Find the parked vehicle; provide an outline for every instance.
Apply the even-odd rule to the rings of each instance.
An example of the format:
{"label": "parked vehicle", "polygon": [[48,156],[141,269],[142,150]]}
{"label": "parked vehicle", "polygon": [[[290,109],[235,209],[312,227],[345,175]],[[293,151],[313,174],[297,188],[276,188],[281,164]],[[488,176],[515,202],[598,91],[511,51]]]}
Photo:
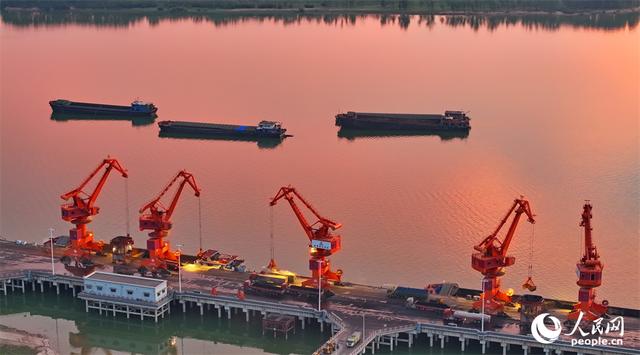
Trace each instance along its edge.
{"label": "parked vehicle", "polygon": [[353,333],[347,338],[346,343],[347,347],[353,347],[358,344],[361,340],[361,332],[357,331]]}

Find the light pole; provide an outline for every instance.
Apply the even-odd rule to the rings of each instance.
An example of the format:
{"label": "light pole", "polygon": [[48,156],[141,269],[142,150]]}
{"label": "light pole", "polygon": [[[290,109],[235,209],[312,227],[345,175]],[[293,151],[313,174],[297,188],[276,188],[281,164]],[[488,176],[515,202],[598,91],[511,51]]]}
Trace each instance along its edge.
{"label": "light pole", "polygon": [[178,248],[177,253],[178,251],[178,274],[179,288],[179,292],[182,293],[181,273],[181,250],[180,248],[184,245],[180,244],[176,244],[176,245]]}
{"label": "light pole", "polygon": [[320,260],[318,260],[318,311],[321,311],[321,291],[322,287],[321,278],[321,271],[322,261]]}
{"label": "light pole", "polygon": [[481,291],[482,289],[481,298],[482,303],[481,310],[481,331],[483,334],[484,330],[484,326],[485,302],[485,290],[484,285],[485,287],[484,279],[483,277],[482,282]]}
{"label": "light pole", "polygon": [[49,227],[50,251],[51,249],[51,259],[52,275],[55,275],[54,255],[53,248],[53,237],[54,229]]}
{"label": "light pole", "polygon": [[362,338],[364,341],[365,337],[365,314],[363,311],[362,316]]}

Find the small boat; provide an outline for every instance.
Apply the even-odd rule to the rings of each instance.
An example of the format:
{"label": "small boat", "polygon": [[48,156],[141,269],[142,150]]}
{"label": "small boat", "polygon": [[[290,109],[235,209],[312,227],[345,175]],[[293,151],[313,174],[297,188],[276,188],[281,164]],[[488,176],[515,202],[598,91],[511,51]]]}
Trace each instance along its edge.
{"label": "small boat", "polygon": [[73,114],[96,115],[116,117],[156,117],[157,107],[152,103],[137,100],[132,102],[130,106],[92,103],[77,102],[61,99],[49,101],[49,103],[54,113]]}
{"label": "small boat", "polygon": [[235,137],[251,139],[272,138],[284,138],[286,131],[280,122],[262,120],[257,126],[209,123],[178,121],[162,121],[158,123],[161,133],[171,133],[194,134],[205,136]]}

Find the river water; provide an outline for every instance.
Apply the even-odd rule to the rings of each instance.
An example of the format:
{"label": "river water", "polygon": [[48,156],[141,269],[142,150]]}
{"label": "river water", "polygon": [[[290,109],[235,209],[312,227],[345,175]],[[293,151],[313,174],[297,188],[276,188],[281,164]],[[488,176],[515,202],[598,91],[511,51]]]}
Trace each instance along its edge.
{"label": "river water", "polygon": [[83,302],[68,295],[56,295],[55,291],[50,290],[42,294],[38,292],[16,293],[0,299],[0,328],[18,329],[46,337],[51,348],[62,354],[85,354],[96,353],[127,354],[135,353],[146,354],[280,354],[311,354],[329,335],[329,331],[323,334],[314,323],[309,330],[292,334],[285,340],[282,335],[274,339],[269,333],[263,337],[259,318],[247,324],[243,318],[228,320],[215,317],[201,317],[197,311],[184,314],[177,308],[175,313],[156,323],[129,320],[123,317],[102,317],[95,313],[85,313]]}
{"label": "river water", "polygon": [[[530,261],[540,295],[571,300],[577,298],[575,264],[581,253],[579,218],[585,198],[593,203],[594,238],[605,265],[601,296],[615,305],[640,308],[640,270],[639,35],[636,15],[614,21],[538,19],[467,20],[441,17],[369,17],[294,18],[253,17],[215,18],[52,18],[12,17],[4,13],[0,29],[0,140],[0,233],[3,238],[42,241],[52,226],[58,234],[68,234],[69,225],[60,219],[60,194],[72,189],[108,154],[117,157],[129,171],[128,183],[114,173],[96,204],[102,209],[90,226],[104,241],[130,231],[139,245],[144,245],[146,234],[137,230],[137,209],[156,194],[180,168],[193,172],[201,188],[203,246],[242,255],[253,270],[266,264],[270,256],[270,231],[273,224],[275,255],[281,267],[307,274],[307,240],[287,204],[274,206],[272,223],[268,201],[282,185],[293,184],[326,217],[342,222],[343,250],[332,258],[333,265],[344,270],[344,280],[378,285],[389,283],[419,287],[444,280],[475,288],[480,287],[480,275],[469,267],[473,245],[492,232],[514,199],[523,193],[530,201],[537,221],[535,228],[523,221],[510,250],[517,260],[502,282],[518,291]],[[274,146],[232,141],[159,138],[157,124],[145,122],[52,119],[48,101],[55,98],[126,104],[138,97],[156,103],[160,119],[252,124],[262,119],[280,120],[293,136]],[[438,113],[448,109],[470,110],[472,128],[468,136],[368,136],[339,133],[332,116],[345,110]],[[184,193],[175,214],[171,242],[183,244],[186,252],[194,252],[199,246],[198,201],[189,193]]]}

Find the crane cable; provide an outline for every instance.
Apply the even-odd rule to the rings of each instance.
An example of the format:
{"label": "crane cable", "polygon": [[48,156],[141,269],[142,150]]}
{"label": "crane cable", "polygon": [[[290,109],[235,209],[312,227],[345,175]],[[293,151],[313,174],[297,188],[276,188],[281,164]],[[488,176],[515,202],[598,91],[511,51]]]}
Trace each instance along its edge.
{"label": "crane cable", "polygon": [[534,242],[535,226],[536,225],[532,224],[531,230],[529,250],[529,258],[528,273],[528,277],[522,285],[523,289],[528,289],[530,292],[534,292],[537,288],[534,282],[532,277],[533,271],[533,262]]}
{"label": "crane cable", "polygon": [[126,219],[125,217],[126,225],[126,235],[130,237],[130,221],[129,200],[129,186],[128,179],[126,178],[124,179],[125,183],[124,187],[125,191],[125,207]]}
{"label": "crane cable", "polygon": [[203,251],[202,246],[202,212],[201,203],[201,199],[198,195],[197,201],[198,199],[198,224],[199,244],[199,252],[201,252]]}
{"label": "crane cable", "polygon": [[275,256],[274,235],[274,206],[270,206],[270,258],[271,260],[275,260]]}
{"label": "crane cable", "polygon": [[535,224],[531,224],[531,228],[530,243],[529,249],[530,251],[529,255],[528,276],[530,280],[532,278],[533,266],[534,245]]}

